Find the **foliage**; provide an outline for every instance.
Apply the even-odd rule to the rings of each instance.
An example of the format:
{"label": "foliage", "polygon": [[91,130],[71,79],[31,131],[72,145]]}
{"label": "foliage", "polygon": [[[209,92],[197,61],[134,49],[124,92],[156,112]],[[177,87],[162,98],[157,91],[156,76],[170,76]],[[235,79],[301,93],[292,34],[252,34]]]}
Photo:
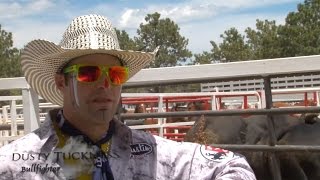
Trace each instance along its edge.
{"label": "foliage", "polygon": [[279,34],[281,39],[281,44],[283,49],[282,56],[293,56],[314,55],[320,53],[320,37],[319,39],[320,31],[320,0],[305,0],[304,3],[298,4],[296,12],[290,12],[287,16],[285,25],[281,26]]}
{"label": "foliage", "polygon": [[213,60],[213,54],[209,52],[205,51],[201,54],[194,54],[195,59],[193,63],[196,64],[210,64]]}
{"label": "foliage", "polygon": [[20,53],[18,49],[13,47],[12,33],[11,32],[7,32],[1,28],[1,24],[0,27],[0,78],[14,77],[18,77],[22,75],[21,69],[20,66]]}
{"label": "foliage", "polygon": [[[189,58],[192,57],[192,53],[187,49],[188,41],[186,38],[180,35],[180,28],[175,22],[168,18],[162,19],[160,18],[161,14],[157,13],[149,14],[145,17],[146,24],[141,23],[137,32],[138,37],[134,37],[134,44],[132,39],[131,41],[123,30],[121,34],[118,30],[117,32],[118,36],[123,42],[119,44],[126,45],[122,48],[128,47],[129,48],[135,47],[135,50],[152,51],[159,46],[160,48],[157,54],[155,61],[151,62],[150,67],[152,68],[167,67],[179,65],[184,62]],[[181,89],[183,88],[178,86],[174,88],[169,86],[159,86],[148,88],[141,88],[133,90],[129,89],[125,90],[125,92],[137,92],[135,91],[144,92],[172,92],[176,88]]]}
{"label": "foliage", "polygon": [[[12,33],[6,31],[2,29],[0,24],[0,78],[5,78],[18,77],[22,76],[21,68],[20,63],[20,51],[16,48],[13,47]],[[0,96],[19,95],[21,95],[21,91],[19,90],[1,90],[0,92]],[[5,105],[9,102],[0,102],[0,106]]]}
{"label": "foliage", "polygon": [[160,19],[160,14],[156,12],[157,13],[149,14],[145,17],[146,24],[141,23],[139,28],[137,31],[138,37],[135,38],[136,43],[140,45],[140,49],[147,51],[153,51],[156,47],[160,46],[157,57],[156,57],[155,61],[151,63],[150,67],[156,68],[157,67],[163,67],[176,66],[185,61],[192,56],[192,53],[187,49],[188,41],[185,37],[181,36],[179,32],[180,29],[177,24],[168,18]]}
{"label": "foliage", "polygon": [[201,63],[199,64],[211,63],[219,61],[224,62],[223,60],[230,61],[237,61],[250,60],[274,58],[300,56],[320,54],[320,40],[319,36],[320,32],[320,0],[305,0],[304,3],[298,4],[297,11],[288,14],[284,25],[277,25],[275,21],[264,20],[264,21],[258,19],[256,22],[256,26],[254,29],[249,27],[245,29],[244,35],[240,34],[237,29],[233,28],[228,29],[220,36],[222,39],[222,43],[218,44],[214,41],[210,41],[212,47],[211,52],[204,52],[201,54],[195,54],[195,59],[192,64]]}
{"label": "foliage", "polygon": [[129,35],[125,30],[121,30],[115,29],[117,36],[119,41],[120,49],[125,50],[138,50],[139,47],[135,41],[129,37]]}
{"label": "foliage", "polygon": [[222,56],[221,58],[225,58],[228,61],[240,61],[247,60],[249,56],[249,46],[246,44],[245,43],[244,36],[239,33],[235,28],[232,28],[224,32],[224,35],[219,36],[222,38],[223,38],[223,42],[221,43],[219,47],[221,52],[216,52]]}
{"label": "foliage", "polygon": [[266,21],[257,20],[256,25],[256,30],[253,29],[249,27],[245,30],[247,38],[247,43],[250,49],[250,54],[247,58],[252,60],[259,59],[276,58],[280,57],[281,51],[280,43],[278,39],[278,31],[279,27],[277,26],[275,21],[271,21],[265,20]]}
{"label": "foliage", "polygon": [[245,41],[245,37],[239,33],[237,29],[236,28],[232,28],[228,30],[226,30],[223,35],[222,33],[220,36],[223,40],[223,42],[218,45],[215,41],[210,41],[210,42],[212,46],[211,52],[204,52],[201,54],[195,54],[195,59],[193,63],[194,64],[206,64],[224,62],[236,61],[240,61],[247,60],[250,56],[250,47]]}

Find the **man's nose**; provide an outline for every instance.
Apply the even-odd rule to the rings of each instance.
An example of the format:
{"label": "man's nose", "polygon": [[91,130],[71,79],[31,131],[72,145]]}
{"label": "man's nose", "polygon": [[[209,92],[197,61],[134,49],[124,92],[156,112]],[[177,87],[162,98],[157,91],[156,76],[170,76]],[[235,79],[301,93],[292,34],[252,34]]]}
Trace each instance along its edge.
{"label": "man's nose", "polygon": [[109,88],[111,84],[110,85],[109,79],[106,75],[102,75],[102,76],[98,82],[97,83],[98,88]]}

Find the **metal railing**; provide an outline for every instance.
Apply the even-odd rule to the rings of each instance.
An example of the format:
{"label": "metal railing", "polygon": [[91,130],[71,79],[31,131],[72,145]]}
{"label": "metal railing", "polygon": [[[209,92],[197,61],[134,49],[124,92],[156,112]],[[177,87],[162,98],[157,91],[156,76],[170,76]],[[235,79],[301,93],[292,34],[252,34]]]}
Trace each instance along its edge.
{"label": "metal railing", "polygon": [[[251,146],[247,145],[214,145],[218,147],[232,148],[253,151],[270,151],[269,159],[273,176],[273,179],[277,180],[281,179],[280,170],[274,152],[287,150],[304,151],[306,150],[319,152],[320,146],[290,146],[276,145],[273,123],[273,115],[278,113],[305,112],[320,112],[320,108],[275,109],[271,109],[272,103],[271,78],[278,77],[282,77],[288,75],[297,75],[318,73],[320,65],[320,56],[316,56],[309,56],[252,61],[204,65],[187,66],[167,68],[146,69],[141,71],[128,81],[124,88],[141,87],[160,85],[167,85],[189,83],[206,83],[214,81],[229,80],[254,79],[263,79],[264,88],[263,99],[265,99],[265,109],[224,111],[198,112],[182,112],[162,113],[152,114],[122,115],[123,118],[131,118],[156,117],[192,115],[198,116],[203,114],[218,115],[257,114],[266,114],[268,117],[268,131],[270,139],[269,144],[264,146],[258,145]],[[8,78],[6,79],[0,79],[0,90],[17,89],[22,89],[22,95],[23,105],[24,129],[25,133],[31,132],[40,126],[39,109],[39,98],[35,92],[29,87],[24,78]],[[11,122],[11,128],[17,128],[17,124]],[[12,137],[5,137],[5,139],[17,138],[17,135]],[[11,118],[15,116],[11,114]]]}
{"label": "metal railing", "polygon": [[[220,91],[224,92],[237,91],[250,91],[259,90],[263,89],[263,83],[262,79],[255,79],[253,80],[248,80],[230,81],[224,82],[202,83],[201,86],[201,91],[204,92],[209,92],[214,91],[217,87]],[[303,88],[316,87],[320,87],[320,75],[318,74],[314,74],[312,75],[292,76],[277,78],[272,79],[271,81],[271,85],[272,89],[288,89]]]}

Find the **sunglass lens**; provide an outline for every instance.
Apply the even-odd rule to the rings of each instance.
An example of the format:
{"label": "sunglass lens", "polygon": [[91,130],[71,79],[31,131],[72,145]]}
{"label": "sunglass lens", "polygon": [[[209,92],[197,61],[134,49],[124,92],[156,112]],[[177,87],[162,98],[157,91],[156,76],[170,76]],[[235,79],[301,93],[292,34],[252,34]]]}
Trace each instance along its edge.
{"label": "sunglass lens", "polygon": [[79,67],[78,76],[78,80],[81,82],[92,82],[97,81],[101,74],[101,71],[99,67],[97,66],[81,66],[83,67]]}
{"label": "sunglass lens", "polygon": [[127,68],[120,66],[114,66],[109,68],[109,75],[111,82],[112,83],[116,85],[120,85],[126,82],[128,78],[128,73]]}

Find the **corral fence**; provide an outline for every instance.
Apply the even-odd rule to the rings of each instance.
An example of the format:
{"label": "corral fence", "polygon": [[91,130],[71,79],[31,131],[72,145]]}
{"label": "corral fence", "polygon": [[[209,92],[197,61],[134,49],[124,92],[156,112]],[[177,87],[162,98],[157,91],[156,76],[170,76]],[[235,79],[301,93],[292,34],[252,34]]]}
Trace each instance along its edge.
{"label": "corral fence", "polygon": [[281,179],[280,168],[274,152],[277,151],[313,151],[320,152],[320,146],[307,146],[285,145],[276,145],[276,138],[274,130],[274,124],[273,115],[277,114],[300,113],[312,112],[316,113],[320,113],[320,108],[316,107],[281,109],[272,109],[273,100],[271,86],[271,78],[284,77],[290,75],[302,75],[319,74],[320,56],[305,56],[303,57],[284,58],[242,62],[203,65],[188,67],[161,68],[157,69],[149,69],[141,73],[134,77],[132,82],[128,83],[127,87],[139,87],[143,86],[185,83],[206,83],[216,81],[220,81],[254,79],[262,79],[264,88],[265,109],[241,110],[217,111],[187,112],[172,112],[152,114],[127,114],[121,117],[126,118],[169,117],[177,116],[190,116],[209,115],[213,116],[230,115],[256,114],[257,115],[267,115],[268,122],[269,144],[265,145],[213,145],[216,147],[220,147],[233,150],[270,151],[269,161],[271,165],[270,168],[274,179],[278,180]]}
{"label": "corral fence", "polygon": [[[320,60],[320,56],[310,56],[261,60],[240,62],[203,65],[186,66],[166,68],[144,69],[133,77],[123,88],[130,88],[151,86],[155,86],[189,83],[208,83],[216,81],[220,81],[253,79],[263,79],[264,90],[260,97],[264,100],[265,104],[263,109],[252,109],[236,110],[214,111],[174,112],[140,113],[142,114],[123,114],[119,117],[123,119],[156,118],[174,117],[207,115],[214,116],[225,116],[253,114],[258,115],[267,115],[268,119],[268,131],[270,140],[268,145],[242,145],[216,144],[212,146],[235,150],[260,151],[270,152],[270,156],[268,156],[271,166],[270,168],[273,175],[273,179],[280,180],[281,176],[278,162],[274,152],[283,151],[299,151],[320,152],[320,146],[276,145],[276,141],[274,129],[273,115],[279,114],[298,113],[308,113],[306,112],[320,113],[320,107],[272,109],[273,100],[271,86],[271,79],[277,77],[281,77],[289,75],[302,75],[319,74]],[[0,90],[20,89],[22,90],[23,128],[25,134],[31,132],[40,126],[39,105],[39,98],[26,82],[24,78],[8,78],[6,79],[0,79]],[[11,136],[1,137],[2,141],[14,140],[20,136],[18,132],[12,132]],[[12,112],[17,111],[15,102],[11,101],[11,119],[17,119],[16,115]],[[10,129],[19,129],[16,122],[11,122]]]}

